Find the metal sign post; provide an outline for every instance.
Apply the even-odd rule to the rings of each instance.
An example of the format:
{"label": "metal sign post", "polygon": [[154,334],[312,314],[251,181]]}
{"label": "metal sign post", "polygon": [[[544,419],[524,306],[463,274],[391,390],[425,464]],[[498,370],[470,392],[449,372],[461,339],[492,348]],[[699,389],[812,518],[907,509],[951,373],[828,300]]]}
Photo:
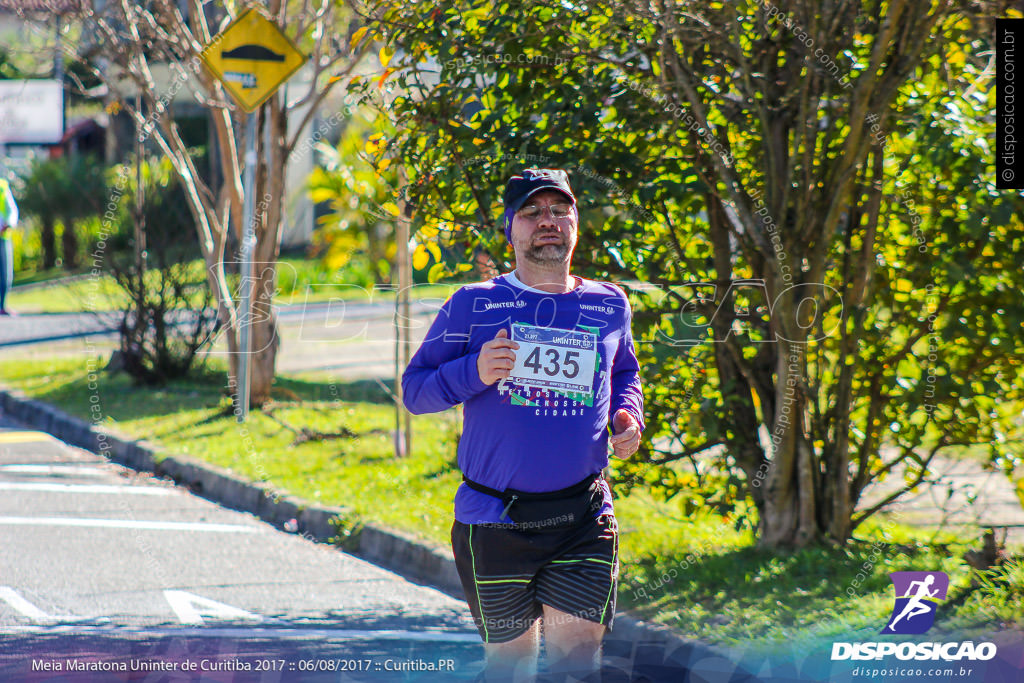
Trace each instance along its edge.
{"label": "metal sign post", "polygon": [[[400,212],[396,218],[396,265],[398,290],[396,294],[395,323],[396,342],[395,357],[396,361],[395,382],[396,421],[394,449],[397,458],[411,456],[412,438],[411,413],[405,409],[402,396],[401,377],[411,358],[409,291],[412,285],[412,267],[409,247],[412,212],[412,204],[407,198],[401,202]],[[400,166],[399,176],[404,188],[407,181],[404,171]]]}
{"label": "metal sign post", "polygon": [[245,165],[243,173],[243,229],[240,270],[241,286],[241,298],[238,317],[239,323],[239,337],[238,388],[236,411],[237,420],[242,423],[248,418],[251,374],[251,348],[253,281],[253,254],[256,242],[255,229],[255,169],[257,158],[256,152],[257,114],[251,113],[246,116],[245,137]]}

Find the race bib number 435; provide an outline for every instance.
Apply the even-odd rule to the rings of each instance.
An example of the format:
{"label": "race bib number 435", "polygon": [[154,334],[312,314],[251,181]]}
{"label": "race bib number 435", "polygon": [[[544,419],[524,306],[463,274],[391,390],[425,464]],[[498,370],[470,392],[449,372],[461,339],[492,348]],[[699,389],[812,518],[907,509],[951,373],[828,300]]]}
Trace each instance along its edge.
{"label": "race bib number 435", "polygon": [[512,340],[519,344],[519,349],[515,351],[516,360],[509,378],[516,383],[528,386],[556,389],[568,392],[591,393],[597,359],[597,335],[590,332],[533,326],[515,322],[512,326]]}

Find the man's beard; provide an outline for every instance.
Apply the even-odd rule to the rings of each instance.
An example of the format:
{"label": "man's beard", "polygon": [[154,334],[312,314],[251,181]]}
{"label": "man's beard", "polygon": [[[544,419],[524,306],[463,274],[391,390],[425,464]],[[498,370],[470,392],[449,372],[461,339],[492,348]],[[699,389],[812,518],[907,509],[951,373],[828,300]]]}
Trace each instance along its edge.
{"label": "man's beard", "polygon": [[[525,252],[524,257],[531,262],[540,265],[548,265],[566,262],[570,249],[569,240],[563,234],[561,243],[548,243],[540,245],[531,244]],[[550,232],[536,237],[543,237],[551,234]]]}

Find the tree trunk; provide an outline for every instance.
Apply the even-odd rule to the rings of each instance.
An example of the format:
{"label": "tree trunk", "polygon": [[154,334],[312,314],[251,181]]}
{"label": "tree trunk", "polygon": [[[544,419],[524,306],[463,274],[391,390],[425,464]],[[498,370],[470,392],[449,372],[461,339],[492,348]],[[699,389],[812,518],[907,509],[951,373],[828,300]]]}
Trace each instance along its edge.
{"label": "tree trunk", "polygon": [[[735,338],[730,336],[735,318],[734,294],[730,286],[733,276],[729,233],[724,212],[720,201],[710,195],[705,195],[708,207],[709,233],[714,249],[715,268],[717,276],[715,303],[716,314],[711,317],[714,343],[715,359],[721,387],[732,387],[729,398],[751,396],[753,390],[747,378],[752,371],[748,368],[746,377],[740,365],[744,360],[735,353]],[[730,401],[734,424],[728,443],[730,452],[751,483],[750,492],[760,516],[764,516],[763,476],[767,463],[764,452],[758,438],[759,419],[753,405],[749,400]]]}
{"label": "tree trunk", "polygon": [[78,253],[79,243],[74,225],[70,223],[65,223],[63,227],[62,238],[63,268],[67,271],[71,271],[77,269],[79,264],[78,259]]}
{"label": "tree trunk", "polygon": [[[817,519],[820,502],[815,479],[815,459],[806,421],[807,401],[801,386],[805,383],[803,348],[801,344],[780,340],[776,372],[775,403],[776,408],[771,433],[773,453],[765,482],[765,502],[759,544],[766,547],[802,547],[819,542],[824,538]],[[783,296],[771,314],[784,320],[792,310]],[[822,511],[826,515],[832,511],[827,505]]]}
{"label": "tree trunk", "polygon": [[55,228],[53,218],[44,217],[42,223],[40,239],[43,256],[43,268],[48,269],[55,268],[57,259]]}
{"label": "tree trunk", "polygon": [[[280,346],[280,339],[278,334],[276,316],[272,309],[268,308],[257,313],[251,332],[253,346],[251,358],[250,408],[262,407],[271,397],[271,391],[275,376],[276,356]],[[254,307],[269,305],[259,297],[254,303]]]}
{"label": "tree trunk", "polygon": [[276,256],[269,258],[264,250],[268,245],[258,242],[255,253],[252,312],[250,363],[250,391],[249,402],[250,408],[262,407],[270,398],[275,375],[276,358],[280,345],[280,338],[278,334],[276,313],[273,307],[273,297],[276,290]]}

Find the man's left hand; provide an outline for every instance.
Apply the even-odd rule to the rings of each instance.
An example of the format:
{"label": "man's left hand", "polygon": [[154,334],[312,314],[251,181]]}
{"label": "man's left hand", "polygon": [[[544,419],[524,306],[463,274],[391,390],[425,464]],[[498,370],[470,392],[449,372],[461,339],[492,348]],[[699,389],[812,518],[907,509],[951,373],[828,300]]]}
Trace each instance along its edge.
{"label": "man's left hand", "polygon": [[620,458],[627,458],[637,451],[640,441],[640,427],[635,418],[627,411],[620,408],[615,414],[612,421],[613,435],[609,441],[613,448],[614,455]]}

